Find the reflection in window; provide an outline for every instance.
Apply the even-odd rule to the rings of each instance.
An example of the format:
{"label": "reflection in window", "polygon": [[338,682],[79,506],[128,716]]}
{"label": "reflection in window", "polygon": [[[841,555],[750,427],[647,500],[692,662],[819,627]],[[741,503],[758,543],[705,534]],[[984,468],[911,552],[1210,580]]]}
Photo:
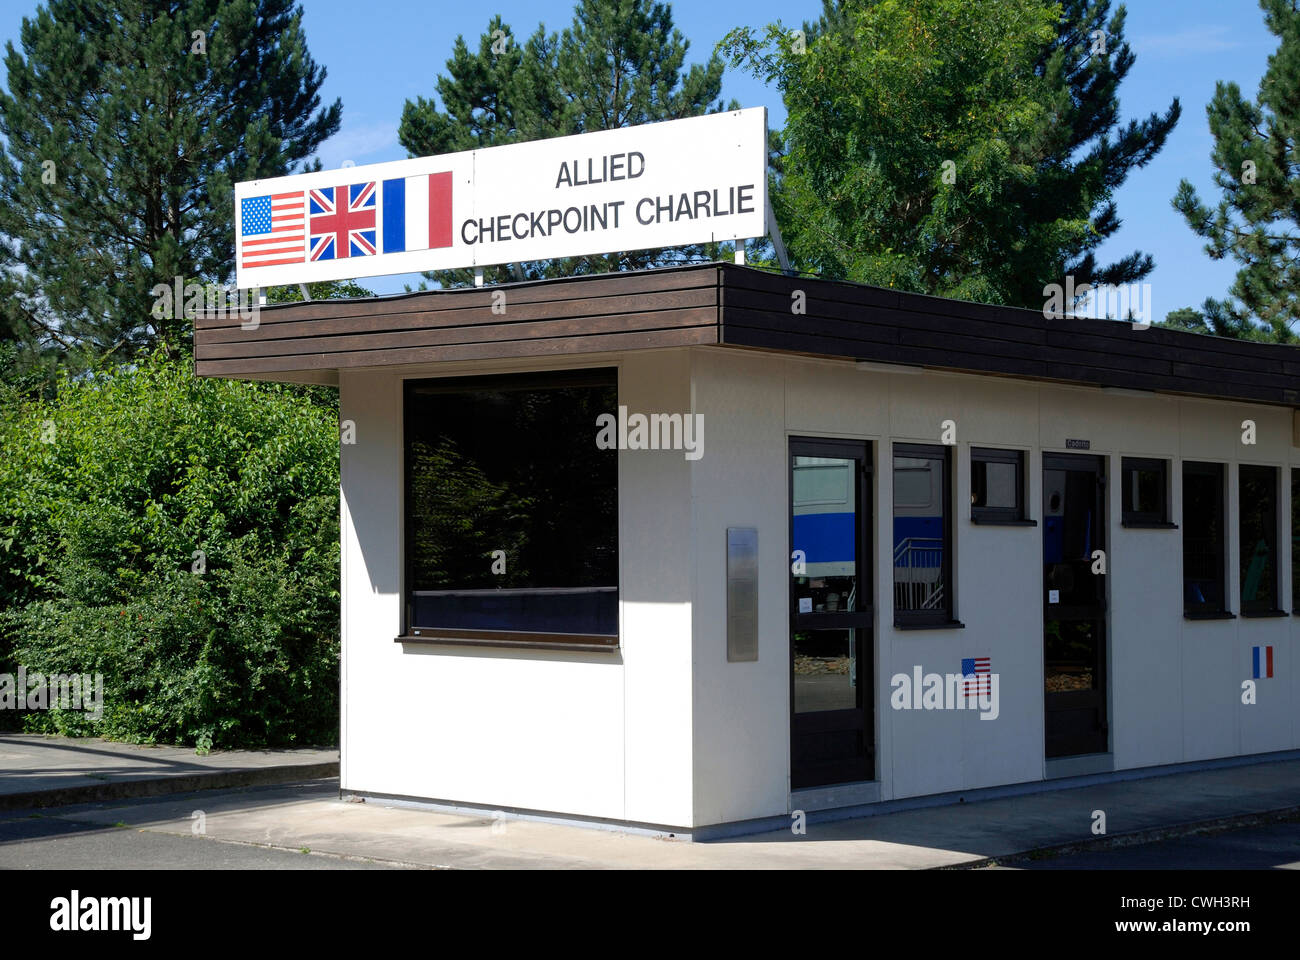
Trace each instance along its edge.
{"label": "reflection in window", "polygon": [[1292,612],[1300,612],[1300,468],[1291,468],[1291,512],[1292,592]]}
{"label": "reflection in window", "polygon": [[794,456],[792,472],[793,501],[792,550],[801,552],[804,564],[802,574],[795,572],[797,613],[826,613],[851,612],[860,608],[857,587],[857,461],[850,458]]}
{"label": "reflection in window", "polygon": [[1251,465],[1239,465],[1240,576],[1243,614],[1271,612],[1278,608],[1277,510],[1278,481],[1276,468]]}
{"label": "reflection in window", "polygon": [[1049,693],[1066,693],[1097,689],[1098,685],[1101,649],[1101,626],[1097,621],[1049,619],[1045,622],[1044,645],[1045,690]]}
{"label": "reflection in window", "polygon": [[977,520],[1024,520],[1023,451],[971,448],[971,517]]}
{"label": "reflection in window", "polygon": [[794,631],[793,638],[794,711],[804,713],[855,708],[861,705],[862,694],[858,681],[857,631],[851,628],[839,629]]}
{"label": "reflection in window", "polygon": [[895,444],[893,467],[894,498],[893,529],[894,603],[896,621],[919,624],[948,622],[953,619],[950,584],[951,527],[949,520],[950,484],[947,447]]}
{"label": "reflection in window", "polygon": [[407,382],[405,403],[408,632],[436,629],[612,636],[617,635],[617,451],[596,448],[596,416],[617,410],[616,374],[612,369],[503,377],[475,377]]}
{"label": "reflection in window", "polygon": [[1168,522],[1167,499],[1167,461],[1143,458],[1122,458],[1122,522],[1126,524],[1162,524]]}
{"label": "reflection in window", "polygon": [[1226,611],[1225,587],[1226,547],[1224,516],[1224,468],[1222,464],[1185,462],[1183,466],[1183,508],[1182,521],[1185,612],[1190,613],[1214,614]]}

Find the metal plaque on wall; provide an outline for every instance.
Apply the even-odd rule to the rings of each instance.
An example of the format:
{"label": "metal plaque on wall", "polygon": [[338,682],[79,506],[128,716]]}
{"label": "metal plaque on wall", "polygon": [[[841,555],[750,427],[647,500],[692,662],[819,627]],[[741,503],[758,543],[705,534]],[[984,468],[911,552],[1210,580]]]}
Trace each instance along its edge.
{"label": "metal plaque on wall", "polygon": [[732,527],[727,529],[727,662],[757,661],[758,657],[758,640],[757,621],[758,617],[757,590],[758,571],[757,530],[751,527]]}

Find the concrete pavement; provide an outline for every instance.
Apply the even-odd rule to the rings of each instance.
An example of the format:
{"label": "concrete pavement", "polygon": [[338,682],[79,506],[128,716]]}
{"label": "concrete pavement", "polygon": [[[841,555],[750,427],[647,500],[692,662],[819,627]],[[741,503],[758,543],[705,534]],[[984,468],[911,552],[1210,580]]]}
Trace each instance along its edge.
{"label": "concrete pavement", "polygon": [[202,756],[187,748],[135,745],[92,739],[77,739],[31,734],[0,733],[0,810],[126,799],[209,789],[295,781],[339,775],[339,753],[337,749],[218,751]]}
{"label": "concrete pavement", "polygon": [[[809,824],[803,836],[788,830],[731,839],[695,843],[558,824],[439,813],[377,801],[355,802],[339,799],[337,781],[203,793],[143,801],[58,809],[46,815],[93,830],[116,826],[196,842],[226,842],[408,866],[481,869],[786,869],[853,868],[915,869],[976,866],[1038,850],[1096,849],[1097,843],[1122,844],[1190,834],[1205,834],[1250,822],[1265,824],[1300,814],[1300,759],[1192,772],[883,814],[859,819]],[[0,867],[19,865],[17,825],[20,814],[0,814]],[[1107,835],[1099,838],[1092,833],[1096,810],[1105,812]],[[195,825],[201,815],[204,830],[196,836]]]}

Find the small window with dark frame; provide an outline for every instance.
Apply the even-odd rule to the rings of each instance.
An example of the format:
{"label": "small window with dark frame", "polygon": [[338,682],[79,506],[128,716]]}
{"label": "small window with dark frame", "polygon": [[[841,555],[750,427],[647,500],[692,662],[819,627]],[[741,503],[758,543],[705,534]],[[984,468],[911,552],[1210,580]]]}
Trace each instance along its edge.
{"label": "small window with dark frame", "polygon": [[1241,464],[1239,468],[1239,534],[1241,601],[1241,612],[1243,616],[1279,613],[1280,602],[1279,592],[1278,533],[1278,471],[1275,467]]}
{"label": "small window with dark frame", "polygon": [[1223,464],[1186,461],[1182,465],[1183,482],[1182,515],[1184,606],[1186,616],[1227,616],[1226,585],[1226,570],[1225,469]]}
{"label": "small window with dark frame", "polygon": [[406,567],[404,636],[408,639],[440,638],[500,642],[564,642],[615,646],[618,632],[617,451],[597,448],[597,416],[617,410],[617,370],[604,369],[407,381],[404,394]]}
{"label": "small window with dark frame", "polygon": [[1168,487],[1168,461],[1161,459],[1123,457],[1122,462],[1122,525],[1134,527],[1170,527]]}
{"label": "small window with dark frame", "polygon": [[971,519],[977,522],[995,523],[1000,522],[1017,522],[1025,520],[1024,469],[1024,451],[971,447]]}
{"label": "small window with dark frame", "polygon": [[930,626],[949,625],[955,623],[952,588],[951,447],[942,445],[897,444],[893,444],[893,524],[894,614],[896,623],[903,626]]}

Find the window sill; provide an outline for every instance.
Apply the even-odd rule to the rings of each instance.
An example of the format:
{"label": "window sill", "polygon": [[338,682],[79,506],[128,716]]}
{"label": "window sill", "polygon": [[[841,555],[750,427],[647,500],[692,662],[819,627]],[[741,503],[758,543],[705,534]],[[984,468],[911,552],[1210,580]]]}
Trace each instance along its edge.
{"label": "window sill", "polygon": [[898,630],[912,631],[929,630],[956,629],[965,628],[965,623],[954,620],[935,623],[912,623],[900,622],[896,620],[893,627]]}
{"label": "window sill", "polygon": [[1196,621],[1201,620],[1221,620],[1236,619],[1237,615],[1227,611],[1184,611],[1184,619]]}
{"label": "window sill", "polygon": [[1240,617],[1251,619],[1261,619],[1283,617],[1289,616],[1286,611],[1274,609],[1275,610],[1255,611],[1249,612],[1243,611]]}
{"label": "window sill", "polygon": [[971,522],[978,525],[1001,526],[1036,527],[1038,524],[1036,520],[1030,519],[1005,519],[999,518],[970,516]]}
{"label": "window sill", "polygon": [[603,652],[617,650],[619,645],[618,636],[488,631],[441,628],[420,628],[418,633],[405,634],[397,637],[394,642],[405,644],[423,644],[571,650]]}
{"label": "window sill", "polygon": [[1122,521],[1122,527],[1133,529],[1153,529],[1174,530],[1179,529],[1178,524],[1172,522],[1144,521]]}

